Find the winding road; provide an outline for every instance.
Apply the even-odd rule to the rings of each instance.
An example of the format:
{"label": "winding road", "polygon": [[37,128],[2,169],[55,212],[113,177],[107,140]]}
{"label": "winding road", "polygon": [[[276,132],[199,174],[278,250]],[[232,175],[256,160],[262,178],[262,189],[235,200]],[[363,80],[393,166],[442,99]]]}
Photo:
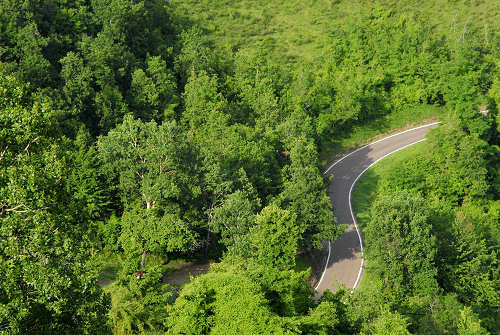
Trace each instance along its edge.
{"label": "winding road", "polygon": [[348,224],[347,228],[344,234],[337,240],[328,244],[328,255],[324,270],[316,286],[317,297],[321,296],[326,289],[334,292],[343,285],[348,289],[354,290],[360,282],[363,269],[363,241],[362,234],[357,225],[351,202],[351,194],[355,184],[365,171],[378,161],[397,151],[422,141],[429,130],[436,127],[438,122],[406,130],[387,137],[364,146],[348,154],[334,163],[325,171],[325,175],[334,175],[328,190],[337,220],[337,224]]}

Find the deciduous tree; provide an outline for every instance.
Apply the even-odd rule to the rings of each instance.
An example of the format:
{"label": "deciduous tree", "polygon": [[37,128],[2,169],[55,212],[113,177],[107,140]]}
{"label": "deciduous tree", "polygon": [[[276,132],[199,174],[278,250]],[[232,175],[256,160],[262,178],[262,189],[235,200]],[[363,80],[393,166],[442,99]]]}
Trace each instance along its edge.
{"label": "deciduous tree", "polygon": [[435,266],[436,244],[435,238],[432,234],[432,226],[430,220],[429,211],[423,199],[404,192],[389,196],[385,196],[375,202],[371,211],[372,220],[365,231],[366,237],[366,243],[370,246],[367,250],[368,263],[370,267],[382,281],[382,289],[387,297],[395,301],[399,301],[407,295],[430,294],[436,294],[438,289],[436,280],[437,270]]}
{"label": "deciduous tree", "polygon": [[41,96],[32,96],[29,92],[29,87],[17,81],[14,77],[4,74],[0,65],[0,257],[0,271],[3,275],[0,284],[0,332],[15,334],[44,334],[57,332],[64,334],[94,334],[107,333],[106,316],[110,300],[97,284],[97,273],[89,262],[90,255],[89,246],[85,239],[85,224],[72,204],[64,182],[70,172],[57,138],[53,120],[54,112],[51,101]]}

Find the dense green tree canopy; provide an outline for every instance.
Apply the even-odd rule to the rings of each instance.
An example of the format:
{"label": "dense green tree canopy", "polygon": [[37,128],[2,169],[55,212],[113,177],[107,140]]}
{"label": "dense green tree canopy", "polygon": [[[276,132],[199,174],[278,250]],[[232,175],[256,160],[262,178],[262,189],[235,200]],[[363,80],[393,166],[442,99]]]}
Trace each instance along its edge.
{"label": "dense green tree canopy", "polygon": [[[189,333],[252,334],[485,334],[498,332],[500,151],[499,146],[500,63],[499,12],[495,1],[374,1],[154,0],[0,0],[0,274],[0,333],[137,334]],[[316,250],[340,234],[326,190],[327,181],[322,172],[328,158],[379,133],[439,115],[443,125],[428,135],[430,149],[403,163],[379,180],[370,223],[366,228],[367,279],[359,294],[328,293],[315,302],[311,285],[320,270],[310,271],[304,259],[319,259]],[[172,284],[172,259],[182,264],[211,260],[211,270],[179,288]]]}
{"label": "dense green tree canopy", "polygon": [[184,288],[180,296],[169,311],[169,316],[166,320],[166,325],[169,329],[168,334],[202,334],[206,333],[217,334],[293,334],[287,331],[283,321],[277,316],[272,313],[267,305],[264,295],[259,286],[247,276],[240,272],[233,273],[229,272],[214,272],[196,279]]}
{"label": "dense green tree canopy", "polygon": [[0,170],[0,270],[3,274],[0,289],[0,327],[1,332],[44,334],[57,332],[68,334],[72,333],[87,334],[106,333],[106,319],[100,318],[108,311],[109,299],[97,284],[95,270],[86,262],[89,256],[88,243],[83,239],[85,230],[76,210],[71,204],[70,195],[65,188],[64,180],[69,173],[70,166],[58,141],[54,139],[53,116],[53,107],[50,100],[30,94],[28,87],[9,75],[0,67],[0,143],[1,149]]}
{"label": "dense green tree canopy", "polygon": [[371,246],[368,250],[368,256],[372,263],[370,267],[381,277],[385,280],[383,289],[388,297],[396,300],[410,294],[432,295],[437,293],[436,270],[434,265],[436,254],[436,243],[435,238],[431,233],[432,228],[429,216],[429,212],[423,199],[404,193],[382,198],[373,205],[372,212],[372,220],[366,230],[366,243]]}
{"label": "dense green tree canopy", "polygon": [[189,154],[189,145],[184,134],[180,131],[175,121],[165,122],[159,125],[154,121],[145,123],[128,115],[123,122],[105,136],[100,138],[98,143],[99,153],[105,167],[118,175],[120,189],[123,203],[132,203],[137,202],[144,205],[148,209],[158,206],[171,206],[169,203],[180,199],[183,192],[187,192],[189,173],[189,166],[185,165],[186,160],[185,156]]}

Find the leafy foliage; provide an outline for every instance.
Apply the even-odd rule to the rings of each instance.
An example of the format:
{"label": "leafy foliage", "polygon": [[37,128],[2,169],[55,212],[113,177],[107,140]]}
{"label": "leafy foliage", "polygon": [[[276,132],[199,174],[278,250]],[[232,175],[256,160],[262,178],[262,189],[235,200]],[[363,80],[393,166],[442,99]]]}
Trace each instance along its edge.
{"label": "leafy foliage", "polygon": [[437,289],[435,261],[436,251],[436,242],[431,233],[432,228],[429,218],[429,212],[422,198],[412,197],[405,193],[401,193],[390,197],[382,198],[373,205],[372,212],[372,220],[366,230],[366,241],[369,246],[368,257],[374,262],[370,266],[384,281],[382,290],[389,299],[400,300],[403,296],[416,294],[429,295],[435,294]]}
{"label": "leafy foliage", "polygon": [[117,283],[114,283],[111,289],[113,293],[111,307],[109,315],[114,334],[123,335],[142,333],[151,333],[159,331],[164,331],[163,321],[166,317],[166,306],[175,292],[164,287],[161,283],[162,274],[162,269],[157,266],[155,267],[149,267],[147,272],[141,280],[137,280],[135,277],[131,276],[124,278],[120,278]]}
{"label": "leafy foliage", "polygon": [[249,277],[240,272],[233,273],[229,272],[215,272],[196,278],[183,289],[179,297],[169,311],[169,315],[166,321],[166,325],[169,329],[168,334],[201,334],[209,332],[215,334],[260,334],[264,333],[291,334],[284,326],[283,321],[273,314],[266,304],[266,300],[258,284],[254,283]]}
{"label": "leafy foliage", "polygon": [[109,307],[109,298],[96,283],[96,270],[88,263],[89,253],[83,223],[71,202],[63,180],[69,173],[70,167],[65,159],[59,141],[50,136],[53,117],[51,100],[31,95],[27,87],[9,75],[5,74],[0,66],[0,121],[2,125],[0,136],[1,155],[0,162],[0,270],[4,275],[0,289],[0,327],[1,332],[43,334],[56,332],[88,334],[105,333],[107,329],[105,315]]}
{"label": "leafy foliage", "polygon": [[[54,0],[0,1],[0,270],[6,277],[0,284],[0,333],[108,333],[128,334],[145,333],[308,333],[312,334],[397,333],[498,333],[498,197],[500,193],[499,152],[499,68],[498,9],[493,1],[469,2],[436,0],[427,2],[341,1],[270,1]],[[381,181],[372,224],[367,229],[369,264],[379,285],[355,298],[339,292],[314,302],[312,289],[306,284],[309,271],[296,271],[295,256],[338,237],[342,229],[335,225],[318,152],[324,157],[354,129],[373,133],[393,127],[389,120],[418,120],[425,115],[447,112],[446,124],[428,137],[432,149],[404,163]],[[193,280],[180,291],[161,284],[166,271],[151,260],[175,258],[220,260],[207,275]],[[124,261],[117,281],[109,287],[112,304],[97,284],[97,270],[92,263],[94,253],[104,251]],[[147,274],[141,281],[133,275],[140,265]]]}

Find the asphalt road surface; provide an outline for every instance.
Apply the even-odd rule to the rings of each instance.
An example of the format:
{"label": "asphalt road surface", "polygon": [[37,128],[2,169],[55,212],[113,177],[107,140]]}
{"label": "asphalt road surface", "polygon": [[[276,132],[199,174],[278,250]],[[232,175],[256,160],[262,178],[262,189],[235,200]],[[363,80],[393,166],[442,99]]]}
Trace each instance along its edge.
{"label": "asphalt road surface", "polygon": [[337,224],[347,224],[348,226],[344,234],[337,240],[328,244],[329,252],[323,273],[315,288],[317,292],[317,297],[321,296],[326,289],[334,292],[341,286],[354,290],[359,283],[362,274],[363,260],[362,256],[363,242],[362,234],[356,223],[351,203],[351,193],[357,180],[369,167],[390,154],[409,146],[425,140],[425,136],[430,129],[436,127],[438,123],[432,123],[395,134],[362,147],[350,153],[334,163],[325,171],[325,175],[334,175],[328,190],[337,220]]}

